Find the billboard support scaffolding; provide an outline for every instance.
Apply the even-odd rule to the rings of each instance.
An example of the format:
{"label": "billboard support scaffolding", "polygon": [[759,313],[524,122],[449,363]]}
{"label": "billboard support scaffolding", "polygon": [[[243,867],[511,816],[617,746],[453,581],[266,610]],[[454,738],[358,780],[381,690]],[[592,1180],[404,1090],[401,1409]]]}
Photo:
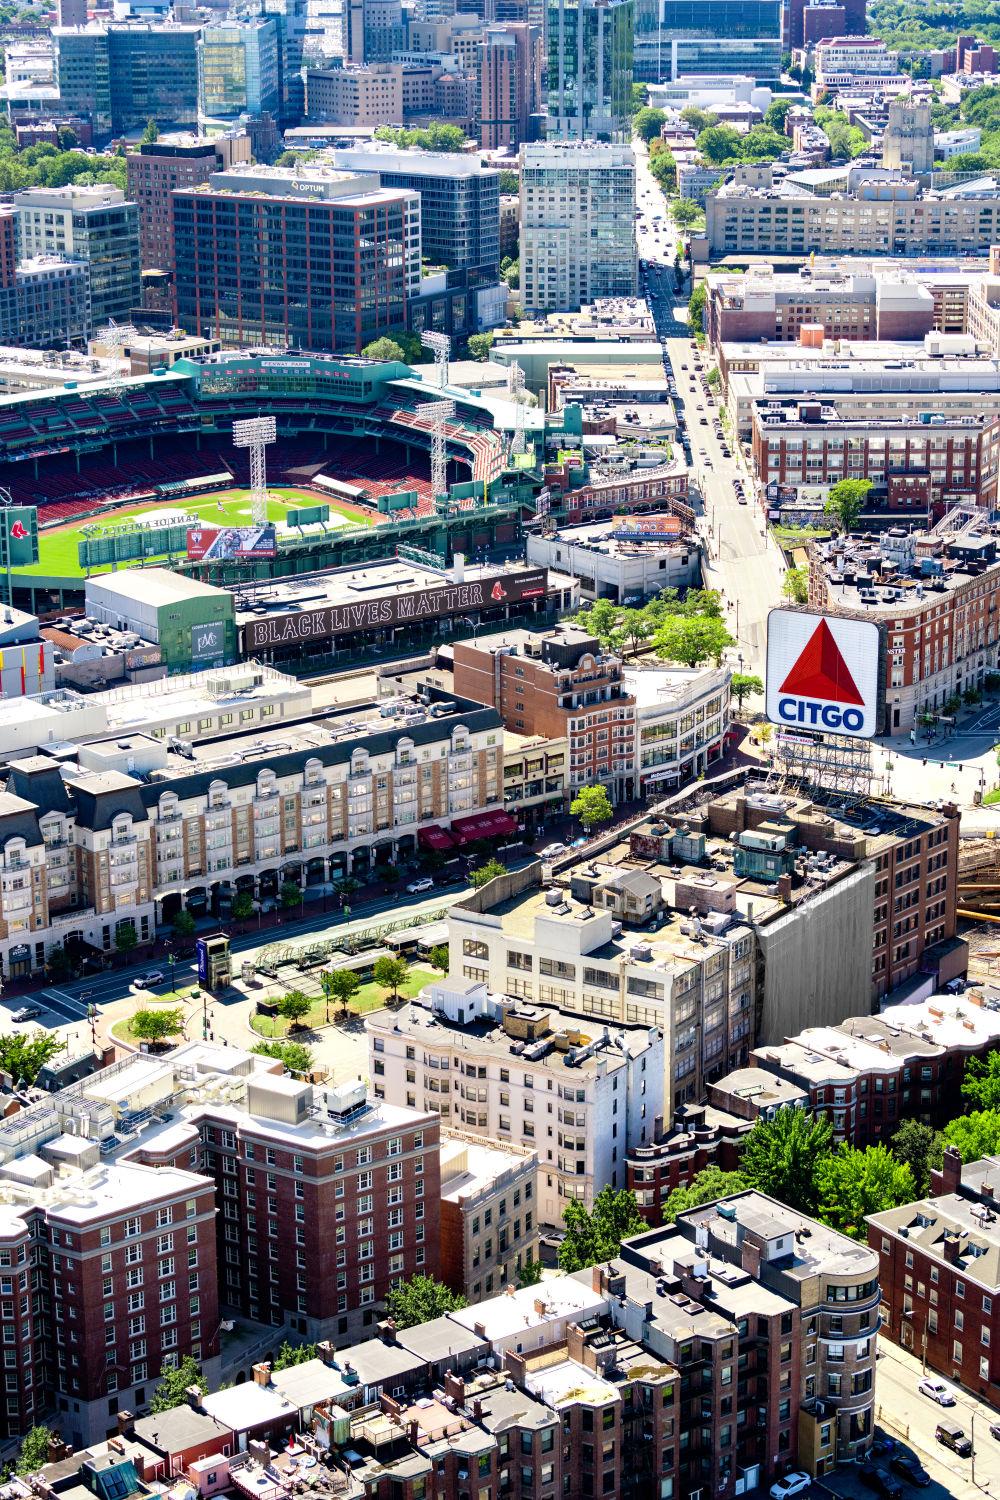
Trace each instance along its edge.
{"label": "billboard support scaffolding", "polygon": [[515,406],[514,432],[511,450],[515,455],[525,452],[524,372],[516,360],[508,367],[507,387],[509,395]]}
{"label": "billboard support scaffolding", "polygon": [[276,418],[272,415],[233,421],[233,446],[250,449],[251,483],[251,519],[255,525],[265,525],[267,521],[266,447],[276,440]]}
{"label": "billboard support scaffolding", "polygon": [[435,501],[439,496],[445,496],[447,492],[447,467],[446,426],[447,420],[454,417],[456,409],[455,400],[447,399],[424,403],[416,409],[416,415],[430,421],[432,425],[431,459],[432,481],[432,490]]}
{"label": "billboard support scaffolding", "polygon": [[120,396],[124,385],[124,378],[121,367],[121,361],[124,349],[127,344],[138,337],[137,329],[129,324],[116,324],[112,318],[107,326],[98,332],[97,340],[106,347],[109,357],[113,363],[113,369],[108,381],[109,392],[116,397]]}

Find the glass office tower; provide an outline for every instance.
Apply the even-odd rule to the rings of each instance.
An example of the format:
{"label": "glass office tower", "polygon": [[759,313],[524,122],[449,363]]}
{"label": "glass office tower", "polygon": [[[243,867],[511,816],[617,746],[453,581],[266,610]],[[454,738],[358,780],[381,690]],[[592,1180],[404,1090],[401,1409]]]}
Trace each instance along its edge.
{"label": "glass office tower", "polygon": [[628,142],[631,131],[631,89],[633,74],[633,26],[634,0],[548,0],[548,116],[546,138],[552,140],[594,140],[606,142]]}
{"label": "glass office tower", "polygon": [[781,39],[781,0],[635,0],[634,47],[635,80],[649,82],[671,81],[682,76],[739,74],[751,76],[762,82],[778,79],[780,73]]}

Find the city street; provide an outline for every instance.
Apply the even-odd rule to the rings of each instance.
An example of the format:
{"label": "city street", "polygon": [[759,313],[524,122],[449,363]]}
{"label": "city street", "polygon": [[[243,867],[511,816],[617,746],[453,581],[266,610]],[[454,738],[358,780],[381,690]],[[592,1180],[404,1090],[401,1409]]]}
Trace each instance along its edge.
{"label": "city street", "polygon": [[[727,624],[738,645],[730,654],[734,664],[762,674],[767,611],[780,602],[785,567],[782,553],[771,540],[762,516],[750,497],[753,489],[740,463],[738,446],[731,446],[728,459],[712,425],[719,412],[715,400],[705,395],[700,376],[711,367],[692,346],[687,323],[687,289],[676,295],[673,258],[678,232],[669,222],[665,199],[650,172],[645,150],[636,150],[639,257],[648,264],[647,295],[660,341],[677,387],[676,410],[691,442],[691,501],[699,517],[699,530],[706,543],[705,584],[723,593],[727,603]],[[733,481],[743,480],[746,499],[741,503]]]}

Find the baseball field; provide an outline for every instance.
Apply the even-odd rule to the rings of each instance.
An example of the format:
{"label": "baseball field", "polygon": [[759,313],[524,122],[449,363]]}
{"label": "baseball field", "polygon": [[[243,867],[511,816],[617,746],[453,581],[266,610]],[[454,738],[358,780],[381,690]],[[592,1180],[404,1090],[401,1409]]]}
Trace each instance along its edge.
{"label": "baseball field", "polygon": [[[206,494],[189,496],[155,505],[145,504],[102,509],[100,513],[59,527],[39,531],[39,564],[14,570],[19,574],[66,578],[84,576],[78,560],[78,545],[84,528],[107,523],[158,517],[172,510],[198,516],[206,527],[250,525],[250,505],[249,490],[229,489]],[[280,524],[289,509],[329,503],[330,518],[326,525],[330,528],[373,524],[373,514],[368,509],[317,496],[314,492],[285,488],[268,490],[268,519]],[[146,558],[145,565],[155,564],[155,560]],[[136,564],[119,564],[123,566],[140,566]]]}

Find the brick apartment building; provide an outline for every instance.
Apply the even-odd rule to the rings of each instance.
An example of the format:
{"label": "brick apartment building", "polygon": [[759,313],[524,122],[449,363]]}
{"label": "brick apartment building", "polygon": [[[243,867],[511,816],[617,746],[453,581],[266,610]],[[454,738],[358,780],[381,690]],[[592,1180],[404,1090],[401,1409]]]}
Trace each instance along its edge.
{"label": "brick apartment building", "polygon": [[587,632],[569,624],[538,632],[515,630],[469,642],[456,642],[454,649],[455,693],[495,706],[507,728],[518,733],[568,738],[570,751],[569,791],[574,796],[578,787],[603,783],[613,801],[633,797],[635,780],[635,699],[623,689],[621,660],[605,651]]}
{"label": "brick apartment building", "polygon": [[126,155],[127,196],[138,204],[141,264],[144,269],[154,268],[172,273],[174,268],[174,252],[171,219],[171,193],[174,189],[207,183],[212,173],[243,163],[249,164],[251,154],[249,134],[234,131],[222,135],[201,137],[186,133],[162,134],[155,142],[144,143]]}
{"label": "brick apartment building", "polygon": [[[809,606],[821,612],[875,620],[883,642],[885,711],[882,733],[907,734],[920,725],[922,714],[940,715],[947,700],[967,692],[981,692],[987,675],[996,672],[1000,650],[1000,562],[997,558],[997,534],[968,511],[943,518],[930,533],[889,532],[876,538],[842,538],[833,547],[811,547],[809,569]],[[943,900],[953,900],[954,884],[940,887]]]}
{"label": "brick apartment building", "polygon": [[753,472],[761,486],[824,487],[846,478],[871,481],[874,501],[924,516],[950,499],[966,498],[991,511],[996,502],[1000,422],[995,416],[921,413],[916,418],[842,415],[833,403],[808,399],[777,400],[769,398],[753,404],[751,446]]}
{"label": "brick apartment building", "polygon": [[542,59],[540,28],[523,22],[487,27],[477,50],[478,115],[481,148],[485,150],[515,148],[528,139],[530,117],[540,107]]}
{"label": "brick apartment building", "polygon": [[948,1146],[941,1170],[932,1173],[929,1197],[873,1216],[868,1219],[868,1245],[878,1254],[882,1304],[882,1332],[926,1361],[926,1366],[995,1404],[1000,1400],[1000,1228],[995,1205],[1000,1189],[1000,1161],[993,1157],[963,1166],[960,1152]]}

